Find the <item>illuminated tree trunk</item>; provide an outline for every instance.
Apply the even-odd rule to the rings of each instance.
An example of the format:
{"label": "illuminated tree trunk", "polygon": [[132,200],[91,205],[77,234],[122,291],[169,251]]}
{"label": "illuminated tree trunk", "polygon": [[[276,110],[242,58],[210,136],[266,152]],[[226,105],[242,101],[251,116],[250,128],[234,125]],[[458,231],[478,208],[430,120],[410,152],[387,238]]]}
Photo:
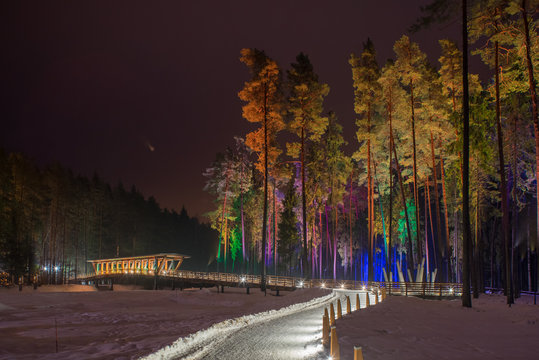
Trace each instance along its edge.
{"label": "illuminated tree trunk", "polygon": [[262,258],[263,263],[261,277],[261,291],[266,291],[266,263],[264,253],[266,246],[266,237],[268,209],[268,129],[267,122],[268,98],[268,94],[267,83],[264,87],[264,104],[263,108],[264,118],[263,122],[264,132],[264,195],[263,216],[262,239],[262,247],[263,251]]}
{"label": "illuminated tree trunk", "polygon": [[[415,115],[414,92],[414,85],[412,80],[410,80],[411,104],[411,119],[412,131],[413,153],[413,163],[414,201],[416,212],[415,214],[417,226],[416,229],[417,253],[417,262],[420,263],[422,258],[422,249],[420,241],[420,224],[419,209],[418,194],[417,175],[416,152],[416,146],[415,123]],[[412,266],[412,271],[415,267],[415,262]],[[412,258],[414,258],[413,253],[412,254]],[[412,253],[413,251],[413,245],[412,247]]]}
{"label": "illuminated tree trunk", "polygon": [[500,189],[502,201],[502,227],[504,243],[505,263],[505,289],[507,297],[507,304],[514,304],[510,266],[510,251],[509,247],[510,231],[509,213],[507,193],[507,187],[505,174],[505,170],[503,146],[503,136],[501,124],[501,111],[499,87],[499,67],[498,63],[499,53],[499,45],[497,41],[495,43],[495,76],[496,98],[496,119],[497,127],[498,149],[499,164],[500,184],[501,182]]}
{"label": "illuminated tree trunk", "polygon": [[337,242],[338,222],[338,207],[336,204],[334,207],[334,213],[335,217],[334,224],[334,229],[333,250],[333,276],[334,280],[336,280],[337,274],[337,265],[336,267],[337,261]]}
{"label": "illuminated tree trunk", "polygon": [[474,271],[472,272],[474,291],[473,297],[478,299],[481,288],[480,281],[481,277],[481,255],[480,250],[481,248],[480,243],[481,239],[480,236],[481,232],[480,213],[479,194],[479,190],[476,193],[476,207],[475,230],[475,236],[474,263]]}
{"label": "illuminated tree trunk", "polygon": [[470,265],[471,241],[469,211],[469,96],[468,73],[468,43],[467,0],[462,0],[462,33],[463,55],[463,66],[462,70],[463,86],[463,178],[463,284],[462,303],[463,307],[472,307],[472,302],[470,292]]}
{"label": "illuminated tree trunk", "polygon": [[[218,260],[217,267],[217,271],[219,271],[218,267],[219,265],[219,260],[221,256],[221,241],[223,234],[223,228],[225,221],[225,215],[227,199],[228,187],[229,183],[228,172],[228,165],[227,163],[227,168],[225,182],[225,190],[223,208],[221,222],[221,227],[219,237],[218,253],[217,256]],[[226,258],[226,236],[225,239],[225,250],[224,248],[225,256],[225,260]],[[226,259],[225,261],[225,272],[226,270]],[[225,230],[226,232],[226,228],[225,226]]]}
{"label": "illuminated tree trunk", "polygon": [[[389,100],[387,104],[387,109],[389,121],[390,142],[389,155],[389,191],[390,189],[389,198],[389,230],[388,253],[388,263],[386,267],[387,276],[390,277],[391,269],[391,265],[395,259],[392,259],[392,235],[393,201],[393,157],[392,159],[393,152],[392,152],[394,144],[393,145],[392,118],[392,92],[390,88],[389,93]],[[391,277],[388,281],[392,281]]]}
{"label": "illuminated tree trunk", "polygon": [[349,269],[351,275],[352,264],[353,252],[353,250],[352,225],[352,205],[353,183],[353,166],[351,171],[350,178],[350,186],[349,207]]}
{"label": "illuminated tree trunk", "polygon": [[[443,156],[440,151],[440,165],[442,185],[442,192],[444,207],[444,220],[446,239],[446,249],[449,249],[450,239],[449,227],[448,222],[448,212],[447,199],[445,175]],[[447,255],[449,272],[449,281],[457,280],[458,256],[455,257],[455,266],[454,270],[451,266],[451,255],[450,250]],[[441,140],[439,140],[439,147],[441,151]],[[455,277],[452,277],[454,273]],[[455,240],[455,245],[457,243]]]}
{"label": "illuminated tree trunk", "polygon": [[[387,242],[386,229],[385,225],[385,221],[381,197],[379,194],[379,201],[380,209],[383,234],[384,247],[384,251],[387,257],[387,253],[388,249]],[[377,177],[376,163],[373,158],[372,162],[373,164],[374,174],[374,178],[376,182],[377,182],[376,187],[379,193],[380,195],[381,194],[379,184]],[[373,209],[374,207],[374,199],[373,201]],[[374,197],[374,192],[373,194],[373,199]]]}
{"label": "illuminated tree trunk", "polygon": [[320,238],[319,261],[319,272],[320,276],[318,277],[322,278],[323,265],[322,261],[323,257],[323,241],[322,216],[321,212],[319,210],[319,226]]}
{"label": "illuminated tree trunk", "polygon": [[[521,12],[523,20],[524,28],[527,67],[529,88],[532,104],[532,115],[534,127],[536,154],[536,179],[539,179],[538,173],[539,171],[539,126],[538,111],[537,94],[536,89],[537,85],[534,76],[534,70],[533,63],[531,59],[531,47],[529,26],[527,12],[527,5],[526,0],[522,0],[522,5]],[[539,234],[539,186],[536,186],[537,216],[536,234]]]}
{"label": "illuminated tree trunk", "polygon": [[309,275],[307,257],[308,248],[307,247],[307,225],[306,204],[305,181],[305,164],[304,160],[305,152],[305,130],[303,126],[301,129],[301,164],[302,198],[302,225],[303,245],[302,258],[303,268],[305,272],[304,276],[308,278],[310,277]]}
{"label": "illuminated tree trunk", "polygon": [[[427,215],[427,206],[428,208],[428,216],[429,214],[431,233],[433,237],[434,235],[434,230],[432,218],[431,200],[430,195],[429,182],[428,175],[426,178],[426,189],[427,193],[426,202],[425,216]],[[429,258],[428,243],[427,225],[426,227],[427,222],[425,217],[425,230],[426,239],[425,243],[427,268],[427,275],[430,268],[429,266],[430,264]],[[433,253],[436,257],[437,252],[435,248],[433,248]],[[428,199],[428,204],[427,202]]]}
{"label": "illuminated tree trunk", "polygon": [[242,162],[241,174],[240,195],[240,204],[241,222],[242,242],[242,261],[243,265],[245,264],[246,256],[245,240],[244,221],[243,197],[243,164]]}
{"label": "illuminated tree trunk", "polygon": [[[438,184],[437,169],[435,159],[434,143],[432,130],[430,134],[431,142],[431,152],[433,175],[434,180],[433,182],[434,194],[435,198],[437,231],[436,238],[436,245],[437,263],[441,264],[441,259],[439,255],[442,251],[442,246],[441,242],[442,234],[441,226],[440,205],[439,199]],[[450,269],[450,256],[449,243],[450,242],[446,241],[445,257],[447,262],[446,267],[446,272],[447,282],[451,282]],[[429,201],[429,211],[431,205]]]}
{"label": "illuminated tree trunk", "polygon": [[[371,162],[371,147],[370,138],[367,141],[367,164],[368,200],[368,265],[368,281],[374,281],[373,272],[374,272],[373,261],[373,218],[372,195],[372,185]],[[371,110],[369,102],[367,116],[368,114],[368,132],[370,136],[371,128]]]}
{"label": "illuminated tree trunk", "polygon": [[395,159],[396,169],[401,192],[403,207],[405,215],[406,225],[408,238],[407,247],[407,257],[408,269],[413,263],[412,254],[412,243],[411,245],[412,240],[409,217],[407,209],[405,189],[404,186],[396,149],[396,145],[394,141],[393,132],[391,128],[390,133],[390,141],[393,145],[393,152]]}
{"label": "illuminated tree trunk", "polygon": [[[393,220],[392,222],[393,214],[393,173],[392,156],[392,152],[391,150],[393,146],[392,139],[391,137],[390,141],[389,162],[389,223],[389,230],[388,249],[386,271],[388,278],[390,282],[392,281],[391,274],[391,265],[394,260],[392,254],[392,226]],[[390,130],[391,128],[391,112],[390,114]]]}

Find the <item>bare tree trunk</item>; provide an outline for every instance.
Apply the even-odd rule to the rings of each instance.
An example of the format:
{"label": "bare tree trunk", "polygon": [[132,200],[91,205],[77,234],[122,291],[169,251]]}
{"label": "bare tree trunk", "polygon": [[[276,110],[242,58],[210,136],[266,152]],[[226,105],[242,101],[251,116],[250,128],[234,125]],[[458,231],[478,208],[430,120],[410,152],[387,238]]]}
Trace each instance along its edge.
{"label": "bare tree trunk", "polygon": [[351,275],[352,264],[353,250],[352,225],[352,206],[353,174],[353,166],[351,171],[350,178],[350,185],[349,206],[349,264],[350,266],[349,269]]}
{"label": "bare tree trunk", "polygon": [[306,205],[305,182],[305,164],[304,160],[305,146],[305,141],[304,126],[301,129],[301,159],[302,193],[302,220],[303,250],[302,254],[303,268],[305,273],[305,277],[309,278],[310,277],[309,273],[308,258],[307,254],[308,250],[307,245],[307,224]]}
{"label": "bare tree trunk", "polygon": [[[437,231],[436,237],[437,257],[437,263],[441,264],[441,256],[445,257],[447,262],[446,271],[446,276],[447,282],[451,282],[450,269],[450,259],[449,242],[445,241],[446,245],[445,256],[443,256],[442,243],[441,245],[442,233],[441,226],[440,205],[439,198],[438,185],[437,168],[435,160],[434,141],[432,131],[430,132],[431,142],[431,149],[432,165],[434,181],[433,182],[434,194],[435,198]],[[429,207],[431,206],[429,201]]]}
{"label": "bare tree trunk", "polygon": [[261,291],[266,291],[266,263],[264,254],[266,246],[266,240],[268,201],[268,132],[267,119],[268,101],[267,84],[264,88],[264,155],[264,200],[263,217],[262,240],[262,258],[263,264],[261,276]]}
{"label": "bare tree trunk", "polygon": [[[417,252],[417,263],[421,263],[422,257],[422,249],[420,239],[420,223],[418,193],[417,176],[416,151],[415,119],[414,88],[413,82],[414,81],[410,80],[411,102],[411,120],[412,130],[413,152],[413,167],[414,197],[416,224],[417,222],[416,230]],[[412,269],[416,268],[414,263]],[[412,249],[413,252],[413,246]]]}
{"label": "bare tree trunk", "polygon": [[[536,149],[536,179],[539,169],[539,128],[538,109],[536,88],[537,86],[534,77],[534,70],[531,58],[531,46],[529,26],[527,11],[527,5],[526,0],[522,0],[522,5],[521,12],[523,20],[526,50],[526,58],[528,73],[528,80],[530,93],[532,104],[532,115],[533,119]],[[539,186],[536,187],[537,195],[537,233],[539,236]]]}
{"label": "bare tree trunk", "polygon": [[392,129],[390,131],[390,141],[393,145],[393,150],[398,178],[399,183],[401,192],[403,206],[405,215],[407,232],[408,237],[407,248],[407,258],[408,268],[413,265],[412,252],[412,238],[411,234],[410,223],[407,209],[405,188],[403,182],[397,154],[396,149],[396,143],[395,145]]}
{"label": "bare tree trunk", "polygon": [[[442,186],[442,191],[444,207],[445,236],[446,244],[446,251],[448,251],[447,258],[449,270],[450,281],[456,280],[457,278],[458,260],[458,256],[455,257],[455,269],[453,270],[451,266],[451,252],[449,251],[450,243],[450,237],[449,228],[447,199],[444,163],[442,154],[440,152],[440,163]],[[441,151],[441,138],[439,141],[439,147]],[[455,239],[455,246],[457,242]],[[456,246],[453,247],[456,249]]]}
{"label": "bare tree trunk", "polygon": [[480,274],[479,276],[480,268],[479,262],[480,260],[480,254],[479,250],[480,248],[479,241],[480,243],[479,234],[480,230],[479,229],[479,223],[480,219],[479,214],[480,210],[479,205],[479,189],[476,192],[476,209],[474,229],[475,237],[474,235],[475,241],[475,245],[474,252],[473,256],[474,260],[473,262],[474,266],[472,269],[473,291],[473,298],[478,298],[480,290],[479,280]]}
{"label": "bare tree trunk", "polygon": [[[426,201],[426,203],[428,199],[428,203],[425,204],[426,208],[428,207],[428,213],[430,221],[431,234],[434,236],[434,230],[432,218],[431,202],[428,175],[426,178],[426,188],[427,192]],[[430,269],[429,265],[428,244],[428,238],[426,235],[426,243],[425,241],[426,246],[427,268],[428,271]],[[440,248],[439,247],[438,243],[436,247],[432,249],[433,253],[434,254],[438,254],[438,252],[437,248]],[[426,216],[427,214],[426,209],[425,211],[425,224],[427,224]],[[427,234],[427,227],[425,231]],[[434,262],[438,264],[438,261]]]}
{"label": "bare tree trunk", "polygon": [[507,304],[511,305],[514,303],[510,267],[510,254],[509,245],[510,233],[509,212],[507,194],[507,189],[505,173],[504,155],[503,148],[503,136],[501,124],[501,113],[499,87],[499,67],[498,63],[499,53],[499,45],[497,41],[495,43],[495,75],[496,97],[496,114],[498,145],[499,168],[500,180],[501,184],[500,189],[502,201],[502,223],[504,244],[505,262],[505,289],[507,296]]}
{"label": "bare tree trunk", "polygon": [[471,250],[469,208],[469,97],[468,74],[468,40],[467,17],[467,0],[462,0],[462,33],[463,55],[463,66],[462,70],[463,86],[463,282],[462,305],[465,307],[472,307],[472,302],[470,294],[470,254]]}
{"label": "bare tree trunk", "polygon": [[[390,135],[389,163],[389,191],[390,189],[389,198],[389,230],[388,253],[387,275],[389,278],[391,274],[391,265],[394,260],[392,257],[392,232],[393,202],[393,170],[392,157],[393,139]],[[392,105],[390,102],[388,108],[390,132],[392,134]],[[389,280],[391,283],[392,279],[390,277]]]}
{"label": "bare tree trunk", "polygon": [[[276,182],[274,178],[273,185],[273,223],[274,227],[273,236],[273,249],[274,271],[274,275],[277,275],[277,245],[276,240],[277,232],[276,203]],[[311,250],[312,248],[312,239],[311,241]]]}
{"label": "bare tree trunk", "polygon": [[[373,264],[373,218],[372,195],[372,184],[371,163],[370,138],[367,141],[367,159],[368,197],[368,281],[373,281],[374,277],[373,276],[374,269]],[[370,137],[370,126],[371,119],[370,102],[368,105],[368,132]]]}

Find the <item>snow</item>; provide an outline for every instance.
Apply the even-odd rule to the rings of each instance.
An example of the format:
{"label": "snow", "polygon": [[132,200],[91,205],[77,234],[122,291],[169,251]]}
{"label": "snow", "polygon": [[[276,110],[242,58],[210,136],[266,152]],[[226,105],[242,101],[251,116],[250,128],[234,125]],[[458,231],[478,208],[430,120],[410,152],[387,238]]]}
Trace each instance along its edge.
{"label": "snow", "polygon": [[[248,296],[245,289],[235,288],[225,288],[225,293],[218,293],[216,288],[180,290],[137,290],[133,287],[114,285],[114,291],[95,291],[94,287],[78,285],[63,286],[43,286],[35,290],[26,286],[21,293],[18,288],[0,289],[0,359],[81,359],[132,359],[150,354],[182,338],[226,320],[285,307],[328,295],[329,291],[320,289],[305,289],[292,292],[280,292],[280,297],[269,291],[266,296],[258,289],[251,289]],[[55,319],[57,324],[59,352],[55,353]]]}
{"label": "snow", "polygon": [[401,360],[415,359],[538,359],[537,339],[539,338],[539,306],[533,304],[533,297],[526,296],[516,300],[516,304],[509,308],[505,303],[505,298],[499,294],[489,295],[482,294],[478,299],[472,299],[473,308],[463,308],[460,300],[423,300],[419,298],[392,296],[375,306],[355,312],[337,321],[337,335],[340,346],[341,359],[353,359],[353,346],[362,346],[364,358],[370,360],[397,359]]}
{"label": "snow", "polygon": [[[249,328],[249,338],[252,334],[252,327],[261,324],[266,328],[269,322],[304,311],[312,309],[316,309],[332,300],[336,297],[334,293],[317,298],[307,302],[296,304],[277,310],[272,310],[251,315],[248,315],[218,323],[209,328],[178,340],[171,345],[145,358],[146,360],[183,358],[184,359],[200,359],[206,357],[215,358],[210,355],[213,351],[217,350],[217,355],[222,354],[221,359],[224,355],[230,357],[229,350],[232,350],[230,346],[223,344],[231,335],[246,328]],[[303,346],[307,339],[302,339],[299,344]],[[238,341],[234,340],[233,346],[236,347]],[[264,336],[272,334],[264,334]]]}
{"label": "snow", "polygon": [[[320,344],[323,309],[340,297],[345,312],[344,295],[349,295],[355,310],[355,292],[343,290],[307,289],[281,293],[279,297],[270,292],[266,296],[257,289],[251,289],[251,295],[245,295],[245,289],[225,288],[225,294],[218,293],[215,289],[165,290],[151,291],[116,285],[113,291],[96,291],[93,287],[75,286],[41,287],[37,290],[0,289],[0,359],[93,359],[134,359],[142,356],[148,359],[176,358],[199,359],[327,359],[329,354]],[[462,308],[460,300],[424,300],[413,297],[390,296],[378,305],[356,311],[337,321],[337,332],[341,350],[341,359],[353,359],[353,346],[362,346],[365,360],[396,359],[538,359],[536,345],[539,334],[539,306],[533,304],[533,297],[523,296],[510,309],[500,294],[481,295],[479,299],[473,299],[473,308]],[[59,352],[55,353],[55,319],[58,325]],[[360,291],[361,303],[365,303],[365,292]],[[370,299],[373,305],[375,297],[371,294]]]}

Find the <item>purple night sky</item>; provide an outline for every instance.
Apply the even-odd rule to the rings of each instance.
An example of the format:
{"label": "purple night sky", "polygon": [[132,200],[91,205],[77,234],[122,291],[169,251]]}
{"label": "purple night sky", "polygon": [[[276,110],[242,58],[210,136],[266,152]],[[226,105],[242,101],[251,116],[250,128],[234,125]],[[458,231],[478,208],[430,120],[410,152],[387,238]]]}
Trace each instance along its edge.
{"label": "purple night sky", "polygon": [[[254,127],[241,117],[241,102],[236,95],[249,78],[247,68],[239,61],[240,49],[251,46],[261,49],[286,69],[300,51],[308,54],[320,79],[332,87],[324,108],[335,111],[344,127],[349,153],[356,147],[351,72],[348,61],[351,52],[359,53],[365,40],[370,37],[376,46],[380,65],[393,55],[392,46],[420,14],[419,7],[431,1],[389,0],[385,2],[366,0],[328,2],[319,0],[283,1],[206,1],[58,1],[34,2],[4,1],[0,6],[2,54],[1,78],[2,126],[0,145],[9,151],[21,151],[34,158],[42,165],[57,161],[77,173],[91,177],[94,171],[113,185],[121,180],[128,189],[134,184],[146,197],[153,195],[162,206],[178,210],[185,205],[190,215],[202,215],[211,209],[211,197],[202,191],[204,184],[203,171],[227,145],[232,145],[234,135],[243,136]],[[460,39],[459,24],[455,22],[411,36],[435,64],[440,53],[437,40],[443,38]]]}

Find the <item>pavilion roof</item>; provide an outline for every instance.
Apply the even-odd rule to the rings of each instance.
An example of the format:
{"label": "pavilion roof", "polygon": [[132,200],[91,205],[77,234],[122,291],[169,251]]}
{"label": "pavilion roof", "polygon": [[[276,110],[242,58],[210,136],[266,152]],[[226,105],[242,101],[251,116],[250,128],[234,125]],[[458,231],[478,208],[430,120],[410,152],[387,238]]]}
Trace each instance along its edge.
{"label": "pavilion roof", "polygon": [[176,253],[161,253],[157,254],[126,257],[116,258],[100,259],[88,260],[86,261],[92,263],[101,262],[116,261],[137,260],[144,259],[165,258],[175,260],[180,260],[190,258],[190,256]]}

